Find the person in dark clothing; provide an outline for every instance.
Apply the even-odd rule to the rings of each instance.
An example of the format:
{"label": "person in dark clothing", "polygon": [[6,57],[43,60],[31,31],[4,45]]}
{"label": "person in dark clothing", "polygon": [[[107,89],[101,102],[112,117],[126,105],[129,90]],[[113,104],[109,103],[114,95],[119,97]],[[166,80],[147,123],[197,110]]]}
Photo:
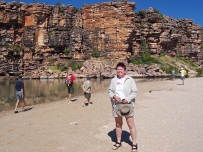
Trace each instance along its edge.
{"label": "person in dark clothing", "polygon": [[24,97],[24,83],[22,81],[22,76],[20,76],[19,75],[18,80],[15,85],[16,93],[16,98],[17,102],[16,100],[15,110],[14,113],[18,113],[18,110],[17,109],[19,101],[22,100],[22,108],[23,112],[25,109],[24,108],[25,104]]}

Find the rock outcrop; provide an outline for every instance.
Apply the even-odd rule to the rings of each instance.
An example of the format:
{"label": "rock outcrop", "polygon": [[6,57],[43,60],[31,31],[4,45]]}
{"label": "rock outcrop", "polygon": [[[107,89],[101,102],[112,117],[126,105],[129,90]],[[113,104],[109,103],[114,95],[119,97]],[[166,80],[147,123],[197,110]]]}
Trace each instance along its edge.
{"label": "rock outcrop", "polygon": [[[133,56],[141,53],[147,51],[157,56],[163,52],[171,56],[180,56],[189,59],[194,62],[199,66],[203,66],[203,28],[196,24],[190,19],[185,19],[177,20],[162,14],[155,9],[151,8],[134,13],[135,6],[134,2],[121,1],[119,2],[112,2],[100,3],[92,5],[84,5],[80,10],[71,5],[65,6],[59,4],[52,6],[40,3],[27,5],[21,2],[0,2],[0,76],[9,77],[21,74],[26,77],[39,78],[42,76],[56,77],[56,73],[50,71],[48,66],[56,66],[59,68],[65,67],[70,60],[81,62],[91,59],[94,51],[98,53],[100,57],[113,62],[117,60],[127,62]],[[138,69],[134,67],[134,72],[139,73]]]}

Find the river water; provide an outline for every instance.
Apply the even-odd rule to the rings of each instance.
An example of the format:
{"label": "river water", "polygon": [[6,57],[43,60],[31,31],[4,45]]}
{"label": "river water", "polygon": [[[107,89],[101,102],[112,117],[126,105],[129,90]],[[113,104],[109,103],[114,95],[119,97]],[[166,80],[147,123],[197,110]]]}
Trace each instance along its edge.
{"label": "river water", "polygon": [[[68,98],[68,94],[66,85],[64,84],[64,80],[62,79],[25,79],[27,80],[23,80],[24,84],[25,92],[25,100],[26,106],[30,106],[38,104],[52,102],[65,99]],[[15,82],[18,80],[0,80],[0,112],[3,111],[14,109],[15,104],[16,100],[15,93]],[[91,79],[92,83],[92,93],[96,93],[98,92],[107,90],[108,87],[111,79]],[[77,79],[74,85],[75,91],[73,98],[78,96],[83,95],[82,87],[82,83],[87,79],[82,78],[84,79]],[[146,79],[135,79],[136,83],[139,83],[149,81],[155,81],[166,80],[166,78],[153,79],[149,79],[145,78]],[[19,108],[21,108],[21,103],[19,103]]]}

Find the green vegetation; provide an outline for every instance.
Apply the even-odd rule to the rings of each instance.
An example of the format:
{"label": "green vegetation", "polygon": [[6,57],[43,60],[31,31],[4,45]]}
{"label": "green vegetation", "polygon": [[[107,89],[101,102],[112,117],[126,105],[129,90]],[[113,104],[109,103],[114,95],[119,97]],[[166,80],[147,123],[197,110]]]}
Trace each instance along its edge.
{"label": "green vegetation", "polygon": [[[83,64],[80,62],[75,61],[73,60],[69,60],[66,66],[65,65],[63,66],[58,70],[63,71],[69,70],[67,69],[70,67],[71,67],[73,71],[74,71],[81,68]],[[56,67],[55,66],[55,68],[56,68]]]}
{"label": "green vegetation", "polygon": [[13,76],[17,77],[22,74],[18,72],[17,72],[13,74],[15,75]]}
{"label": "green vegetation", "polygon": [[142,49],[146,48],[147,46],[147,44],[145,40],[141,40],[140,43]]}
{"label": "green vegetation", "polygon": [[176,75],[178,72],[179,74],[179,69],[178,68],[171,65],[169,66],[161,66],[159,67],[163,70],[161,71],[165,71],[168,75],[169,74],[173,71],[171,70],[175,70]]}
{"label": "green vegetation", "polygon": [[5,47],[8,49],[9,48],[9,44],[7,43],[5,43]]}
{"label": "green vegetation", "polygon": [[185,64],[187,64],[194,68],[197,68],[197,64],[196,66],[195,63],[189,60],[182,57],[177,56],[175,57],[178,62]]}
{"label": "green vegetation", "polygon": [[187,23],[185,22],[184,21],[182,25],[184,26],[187,26]]}
{"label": "green vegetation", "polygon": [[50,69],[54,72],[56,73],[60,73],[61,71],[56,67],[58,66],[48,66],[48,69]]}
{"label": "green vegetation", "polygon": [[78,7],[74,7],[73,5],[73,13],[75,14],[80,10],[82,9]]}
{"label": "green vegetation", "polygon": [[180,72],[177,70],[179,70],[178,66],[175,65],[175,61],[173,59],[166,55],[162,56],[160,54],[160,56],[159,60],[162,66],[160,68],[167,73],[172,73],[170,72],[174,69],[176,73]]}
{"label": "green vegetation", "polygon": [[[185,66],[183,67],[188,67],[188,66],[193,68],[193,69],[197,71],[199,76],[202,76],[203,70],[202,68],[198,68],[196,64],[195,66],[195,63],[187,59],[181,58],[183,57],[178,57],[172,58],[166,55],[165,51],[162,50],[159,57],[153,56],[151,56],[147,51],[143,52],[141,56],[137,56],[137,55],[131,58],[132,59],[128,62],[135,64],[145,64],[149,65],[154,64],[158,64],[162,65],[159,67],[165,72],[168,74],[171,74],[172,70],[175,70],[175,73],[178,74],[180,69],[180,63],[182,67],[183,64]],[[186,71],[189,72],[189,70],[185,68]]]}
{"label": "green vegetation", "polygon": [[135,27],[139,28],[140,25],[137,23],[135,23]]}
{"label": "green vegetation", "polygon": [[161,56],[165,56],[166,54],[167,53],[163,50],[161,50],[160,55]]}
{"label": "green vegetation", "polygon": [[153,8],[154,12],[160,15],[161,17],[162,22],[165,22],[166,21],[163,14],[160,12],[155,8]]}
{"label": "green vegetation", "polygon": [[168,56],[167,55],[163,56],[160,56],[159,60],[162,64],[167,65],[174,65],[174,61]]}
{"label": "green vegetation", "polygon": [[163,16],[163,14],[159,12],[156,8],[153,8],[154,12]]}
{"label": "green vegetation", "polygon": [[48,61],[51,63],[53,63],[55,60],[52,56],[48,58]]}
{"label": "green vegetation", "polygon": [[54,29],[52,32],[51,30],[51,35],[54,35],[55,33]]}
{"label": "green vegetation", "polygon": [[[198,66],[193,62],[187,59],[182,58],[184,57],[180,57],[176,56],[175,58],[168,57],[170,56],[164,55],[166,56],[160,56],[159,61],[160,62],[162,66],[160,68],[167,73],[171,73],[172,69],[174,69],[177,75],[178,72],[179,74],[180,66],[184,65],[184,67],[188,67],[191,68],[197,72],[198,72],[198,76],[202,76],[203,70],[202,68],[198,68]],[[187,72],[188,74],[189,70],[187,69],[185,69]]]}
{"label": "green vegetation", "polygon": [[141,26],[146,26],[144,25],[151,26],[151,23],[150,23],[146,21],[141,21]]}
{"label": "green vegetation", "polygon": [[57,2],[56,4],[57,8],[58,6],[59,12],[60,13],[64,14],[64,8],[62,7],[60,2]]}
{"label": "green vegetation", "polygon": [[70,51],[69,47],[68,49],[67,47],[64,51],[65,55],[69,55]]}
{"label": "green vegetation", "polygon": [[13,46],[13,44],[10,48],[15,52],[18,53],[23,51],[24,50],[22,46],[18,45]]}
{"label": "green vegetation", "polygon": [[19,54],[19,53],[24,51],[24,48],[21,46],[17,44],[18,45],[9,45],[7,42],[5,45],[6,48],[12,50],[10,51],[9,52],[10,55],[12,51],[18,54]]}
{"label": "green vegetation", "polygon": [[92,53],[92,57],[98,58],[99,56],[100,58],[100,54],[99,51],[93,51]]}
{"label": "green vegetation", "polygon": [[56,2],[56,6],[59,7],[61,6],[61,3],[60,2]]}
{"label": "green vegetation", "polygon": [[82,67],[82,63],[81,62],[77,62],[72,60],[69,60],[67,64],[68,65],[64,65],[60,67],[59,64],[56,66],[49,66],[48,69],[50,69],[55,72],[58,73],[62,72],[63,71],[67,71],[69,67],[71,67],[73,71],[74,71]]}
{"label": "green vegetation", "polygon": [[202,76],[203,72],[203,68],[198,68],[197,67],[196,72],[198,72],[198,75],[196,76]]}
{"label": "green vegetation", "polygon": [[152,56],[146,51],[144,52],[143,52],[141,56],[137,56],[137,55],[133,57],[130,61],[130,63],[137,64],[144,64],[151,65],[153,63],[157,63],[155,64],[160,63],[158,59],[157,58]]}
{"label": "green vegetation", "polygon": [[82,67],[82,63],[81,62],[77,62],[72,60],[70,60],[67,65],[67,67],[71,67],[73,71],[81,68]]}
{"label": "green vegetation", "polygon": [[54,72],[59,73],[63,71],[66,71],[70,68],[68,67],[72,68],[73,72],[74,71],[81,68],[83,64],[82,62],[78,62],[71,59],[72,60],[69,60],[65,66],[63,63],[63,65],[59,63],[55,66],[48,66],[48,69],[50,69]]}
{"label": "green vegetation", "polygon": [[65,12],[63,7],[59,7],[59,13],[60,13],[64,14]]}
{"label": "green vegetation", "polygon": [[134,14],[138,16],[145,17],[146,15],[146,14],[145,10],[141,10],[137,12]]}
{"label": "green vegetation", "polygon": [[64,66],[60,68],[60,71],[66,71],[68,69],[67,66]]}

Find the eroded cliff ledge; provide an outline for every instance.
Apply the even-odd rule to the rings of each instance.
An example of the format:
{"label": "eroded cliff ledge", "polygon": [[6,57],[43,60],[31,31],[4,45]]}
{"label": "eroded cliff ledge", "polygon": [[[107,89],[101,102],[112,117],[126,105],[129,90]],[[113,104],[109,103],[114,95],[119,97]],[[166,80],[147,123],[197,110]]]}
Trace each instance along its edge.
{"label": "eroded cliff ledge", "polygon": [[[136,6],[134,2],[120,1],[122,2],[109,2],[90,5],[85,5],[79,10],[71,5],[65,6],[61,5],[55,6],[51,6],[44,4],[27,4],[19,2],[0,2],[0,75],[6,77],[13,76],[20,73],[27,77],[38,78],[43,75],[47,75],[47,66],[54,66],[62,67],[71,59],[81,62],[92,58],[92,51],[98,51],[101,57],[107,60],[118,60],[126,61],[131,57],[144,51],[147,51],[154,55],[158,55],[163,51],[172,56],[178,55],[191,60],[201,66],[203,63],[203,30],[200,26],[196,24],[190,19],[177,20],[171,17],[165,16],[160,13],[156,10],[152,8],[135,14],[134,10]],[[64,52],[68,49],[68,53]],[[49,75],[57,75],[53,73]]]}

